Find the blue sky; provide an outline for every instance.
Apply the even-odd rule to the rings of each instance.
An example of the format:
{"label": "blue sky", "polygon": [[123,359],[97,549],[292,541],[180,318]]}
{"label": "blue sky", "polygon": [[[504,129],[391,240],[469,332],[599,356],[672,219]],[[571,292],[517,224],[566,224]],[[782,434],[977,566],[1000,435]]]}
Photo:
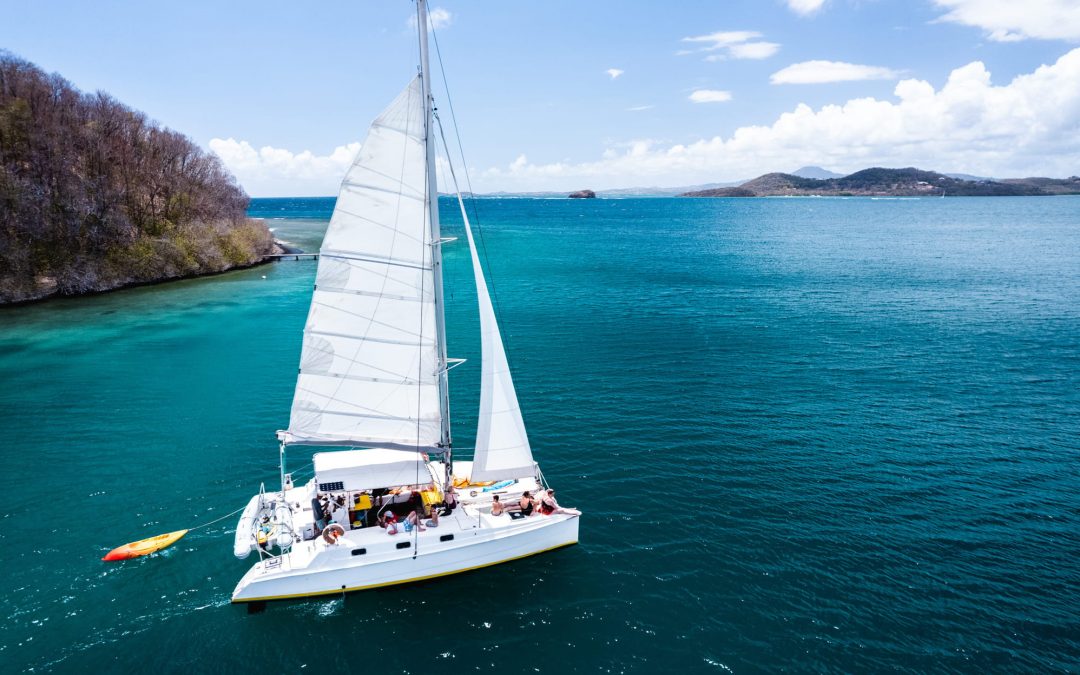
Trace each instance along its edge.
{"label": "blue sky", "polygon": [[[1080,174],[1080,50],[1080,0],[795,0],[648,2],[592,0],[531,2],[446,0],[433,2],[440,18],[438,32],[474,184],[481,191],[671,186],[734,180],[814,163],[842,173],[873,165],[906,166],[995,176]],[[369,123],[415,73],[416,47],[409,0],[334,2],[1,2],[0,45],[87,90],[102,89],[219,154],[253,196],[332,194]]]}

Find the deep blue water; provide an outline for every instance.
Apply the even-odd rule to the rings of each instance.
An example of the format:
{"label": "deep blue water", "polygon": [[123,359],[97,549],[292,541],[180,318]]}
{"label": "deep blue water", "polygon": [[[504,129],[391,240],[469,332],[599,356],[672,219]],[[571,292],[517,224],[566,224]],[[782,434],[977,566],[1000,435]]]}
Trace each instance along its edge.
{"label": "deep blue water", "polygon": [[[116,671],[431,672],[653,673],[735,671],[1076,671],[1080,657],[1080,198],[479,200],[476,204],[515,378],[537,458],[564,503],[585,509],[579,547],[435,582],[327,600],[278,604],[253,617],[227,600],[247,564],[231,557],[231,520],[195,532],[162,554],[110,566],[98,560],[109,548],[130,540],[203,522],[242,506],[261,481],[275,483],[277,454],[273,432],[286,424],[315,264],[289,261],[214,277],[0,311],[0,455],[5,477],[0,528],[0,670]],[[450,355],[469,358],[452,380],[455,441],[461,449],[472,446],[479,363],[470,269],[463,238],[445,251]],[[316,251],[333,200],[254,200],[251,211],[299,248]],[[446,235],[462,235],[451,204],[443,201]]]}

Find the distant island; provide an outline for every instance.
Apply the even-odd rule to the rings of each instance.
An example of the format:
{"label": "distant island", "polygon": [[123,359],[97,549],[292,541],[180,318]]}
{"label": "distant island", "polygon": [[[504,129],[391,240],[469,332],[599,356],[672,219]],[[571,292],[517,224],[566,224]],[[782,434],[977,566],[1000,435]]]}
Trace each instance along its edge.
{"label": "distant island", "polygon": [[1028,178],[993,180],[989,179],[966,179],[914,168],[893,169],[883,168],[870,168],[846,176],[827,178],[811,178],[793,174],[769,173],[736,186],[720,187],[683,192],[680,197],[760,197],[783,196],[889,196],[898,197],[927,196],[1028,196],[1080,194],[1080,177],[1074,176],[1066,179]]}
{"label": "distant island", "polygon": [[33,64],[0,51],[0,304],[30,301],[57,295],[79,295],[134,285],[212,273],[258,263],[274,249],[273,238],[264,223],[246,217],[249,198],[218,160],[181,134],[163,127],[104,93],[84,94],[58,75],[46,73]]}
{"label": "distant island", "polygon": [[589,199],[596,198],[596,193],[592,190],[587,189],[573,192],[568,195],[569,198],[574,199],[588,198]]}

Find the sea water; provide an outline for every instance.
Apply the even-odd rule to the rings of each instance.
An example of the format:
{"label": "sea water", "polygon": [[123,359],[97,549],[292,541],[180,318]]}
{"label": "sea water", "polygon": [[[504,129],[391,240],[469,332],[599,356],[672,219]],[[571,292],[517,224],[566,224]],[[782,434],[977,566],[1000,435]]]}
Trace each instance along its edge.
{"label": "sea water", "polygon": [[[0,500],[0,671],[474,672],[610,673],[935,670],[1071,670],[1080,660],[1080,198],[1055,197],[879,201],[867,199],[771,199],[479,200],[474,204],[491,283],[536,458],[563,504],[583,509],[580,545],[489,569],[425,583],[340,597],[272,604],[257,616],[229,603],[230,591],[252,562],[232,557],[233,517],[193,532],[159,555],[106,564],[100,556],[125,542],[214,520],[244,505],[261,484],[277,486],[276,430],[286,426],[316,263],[285,261],[218,276],[0,310]],[[451,379],[455,444],[466,457],[473,442],[480,375],[476,308],[466,245],[454,204],[444,201],[445,263],[449,355],[468,359]],[[255,200],[251,209],[296,249],[317,250],[333,200]],[[299,477],[309,474],[310,454],[296,449],[287,460]]]}

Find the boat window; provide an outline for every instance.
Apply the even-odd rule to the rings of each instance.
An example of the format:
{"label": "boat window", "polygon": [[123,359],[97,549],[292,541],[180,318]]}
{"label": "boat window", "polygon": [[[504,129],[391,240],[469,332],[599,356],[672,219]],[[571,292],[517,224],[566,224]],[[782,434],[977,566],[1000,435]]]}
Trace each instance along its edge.
{"label": "boat window", "polygon": [[399,549],[403,549],[408,548],[411,546],[411,542],[400,542],[396,544],[396,548]]}
{"label": "boat window", "polygon": [[452,534],[447,534],[440,536],[440,541],[443,542],[450,541],[454,539],[454,535]]}
{"label": "boat window", "polygon": [[351,554],[353,556],[357,556],[366,554],[366,548],[359,548],[351,550]]}

